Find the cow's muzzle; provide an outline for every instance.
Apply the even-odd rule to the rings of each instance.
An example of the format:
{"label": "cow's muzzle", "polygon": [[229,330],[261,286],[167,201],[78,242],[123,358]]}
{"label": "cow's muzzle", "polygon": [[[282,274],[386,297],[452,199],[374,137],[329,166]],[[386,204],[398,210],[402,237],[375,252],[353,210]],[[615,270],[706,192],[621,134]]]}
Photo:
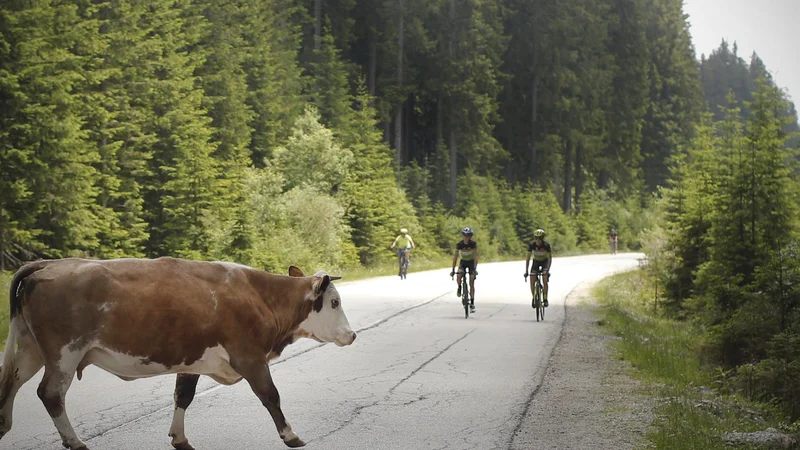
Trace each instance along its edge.
{"label": "cow's muzzle", "polygon": [[340,334],[335,340],[335,344],[340,347],[349,345],[353,343],[357,336],[356,332],[352,331],[353,330],[349,330]]}

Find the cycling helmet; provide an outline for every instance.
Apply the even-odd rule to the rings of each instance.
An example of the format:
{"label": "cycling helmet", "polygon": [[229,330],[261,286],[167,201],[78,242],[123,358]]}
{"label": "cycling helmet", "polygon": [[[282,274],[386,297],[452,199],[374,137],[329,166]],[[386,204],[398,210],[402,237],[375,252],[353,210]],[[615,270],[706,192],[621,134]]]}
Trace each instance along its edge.
{"label": "cycling helmet", "polygon": [[401,228],[400,231],[400,233],[405,234],[409,233],[407,232],[409,231],[405,228]]}
{"label": "cycling helmet", "polygon": [[545,234],[545,231],[542,229],[536,229],[533,234],[535,238],[544,238]]}
{"label": "cycling helmet", "polygon": [[470,227],[466,227],[461,230],[461,234],[464,235],[470,235],[470,236],[474,234]]}

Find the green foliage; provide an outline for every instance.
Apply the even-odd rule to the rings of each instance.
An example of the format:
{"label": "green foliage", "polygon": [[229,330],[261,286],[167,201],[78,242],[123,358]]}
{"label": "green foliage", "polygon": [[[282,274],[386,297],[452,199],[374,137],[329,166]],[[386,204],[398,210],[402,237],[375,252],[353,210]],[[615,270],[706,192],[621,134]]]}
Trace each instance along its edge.
{"label": "green foliage", "polygon": [[340,146],[335,140],[332,132],[320,123],[320,114],[312,107],[307,107],[305,113],[297,119],[291,135],[285,145],[275,149],[270,164],[284,174],[284,189],[289,190],[299,186],[310,186],[322,192],[332,192],[338,189],[344,181],[353,163],[353,153],[349,150]]}
{"label": "green foliage", "polygon": [[408,229],[420,251],[433,253],[430,244],[430,240],[424,238],[424,233],[428,230],[420,228],[414,207],[407,198],[405,192],[398,187],[392,165],[392,152],[381,139],[380,134],[376,127],[376,112],[370,105],[370,99],[363,84],[359,84],[359,89],[354,101],[356,105],[352,126],[345,130],[341,140],[345,148],[349,148],[354,157],[353,168],[343,183],[341,195],[347,207],[347,215],[353,234],[353,241],[362,264],[370,264],[395,257],[388,249],[401,228]]}
{"label": "green foliage", "polygon": [[[402,226],[409,229],[417,244],[416,255],[432,260],[451,253],[463,225],[474,228],[485,258],[522,257],[536,227],[544,228],[555,252],[607,251],[607,230],[617,228],[623,249],[638,249],[663,228],[674,256],[663,266],[676,268],[667,288],[679,311],[687,298],[712,321],[727,320],[741,300],[721,301],[730,280],[744,293],[757,281],[753,269],[764,265],[798,225],[796,166],[786,166],[789,123],[777,119],[797,116],[781,92],[757,89],[755,74],[770,75],[755,55],[744,73],[734,60],[754,104],[732,101],[747,111],[717,127],[699,119],[700,87],[712,86],[699,78],[679,0],[578,0],[562,4],[537,0],[480,0],[297,2],[293,0],[152,0],[29,2],[11,0],[0,11],[0,267],[40,256],[120,257],[169,255],[242,262],[283,271],[295,256],[305,264],[338,267],[390,263],[395,255],[388,248]],[[659,229],[660,205],[649,195],[663,185],[669,164],[674,166],[666,193],[667,224]],[[750,260],[732,244],[748,238],[758,253]]]}
{"label": "green foliage", "polygon": [[483,244],[482,254],[491,257],[501,254],[522,254],[526,249],[516,234],[510,206],[511,191],[505,183],[497,181],[489,177],[480,176],[469,170],[459,181],[458,201],[454,212],[464,218],[461,227],[470,226],[476,233],[474,239]]}
{"label": "green foliage", "polygon": [[512,202],[510,210],[514,212],[514,227],[519,238],[524,245],[534,241],[533,232],[539,228],[545,229],[546,239],[555,253],[575,250],[577,243],[577,237],[571,221],[561,209],[555,196],[551,191],[529,186],[516,186],[512,194]]}
{"label": "green foliage", "polygon": [[760,80],[752,102],[745,102],[749,116],[743,122],[732,91],[727,95],[724,119],[713,124],[708,113],[686,155],[676,158],[672,172],[672,185],[665,193],[667,204],[668,239],[658,260],[672,270],[659,272],[659,278],[666,286],[667,302],[673,313],[685,311],[705,327],[703,353],[705,361],[731,372],[727,386],[751,399],[776,403],[792,421],[800,417],[796,385],[789,381],[798,356],[787,351],[787,343],[794,342],[799,331],[798,296],[795,287],[799,261],[796,248],[798,224],[796,154],[787,144],[785,103],[780,92],[766,80]]}

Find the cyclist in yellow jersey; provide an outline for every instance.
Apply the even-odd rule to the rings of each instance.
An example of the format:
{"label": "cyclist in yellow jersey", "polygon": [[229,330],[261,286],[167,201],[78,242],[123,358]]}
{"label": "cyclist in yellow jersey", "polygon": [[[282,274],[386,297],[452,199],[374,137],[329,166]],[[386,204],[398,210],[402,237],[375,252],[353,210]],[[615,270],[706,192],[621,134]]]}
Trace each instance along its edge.
{"label": "cyclist in yellow jersey", "polygon": [[450,274],[451,279],[455,273],[455,267],[459,254],[461,255],[460,269],[457,276],[457,296],[461,297],[461,278],[469,268],[470,276],[469,284],[470,298],[470,308],[472,313],[475,313],[474,294],[474,280],[477,275],[478,254],[477,243],[472,240],[473,232],[468,226],[461,231],[463,240],[457,243],[454,255],[452,269]]}
{"label": "cyclist in yellow jersey", "polygon": [[410,265],[410,256],[409,254],[411,249],[416,248],[413,240],[405,227],[400,230],[400,235],[397,236],[391,246],[393,250],[396,246],[398,250],[397,254],[398,258],[406,257]]}

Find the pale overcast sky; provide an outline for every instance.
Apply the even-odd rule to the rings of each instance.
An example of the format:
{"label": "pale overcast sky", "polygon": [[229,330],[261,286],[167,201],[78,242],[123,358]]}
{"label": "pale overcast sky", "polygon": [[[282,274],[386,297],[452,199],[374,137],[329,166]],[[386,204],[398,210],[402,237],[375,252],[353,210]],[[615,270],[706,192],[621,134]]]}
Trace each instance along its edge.
{"label": "pale overcast sky", "polygon": [[697,58],[702,54],[709,55],[711,51],[719,46],[724,37],[732,47],[734,40],[738,45],[738,54],[748,63],[754,50],[764,62],[778,86],[787,90],[793,102],[800,110],[800,0],[684,0],[684,12],[689,15],[690,30]]}

